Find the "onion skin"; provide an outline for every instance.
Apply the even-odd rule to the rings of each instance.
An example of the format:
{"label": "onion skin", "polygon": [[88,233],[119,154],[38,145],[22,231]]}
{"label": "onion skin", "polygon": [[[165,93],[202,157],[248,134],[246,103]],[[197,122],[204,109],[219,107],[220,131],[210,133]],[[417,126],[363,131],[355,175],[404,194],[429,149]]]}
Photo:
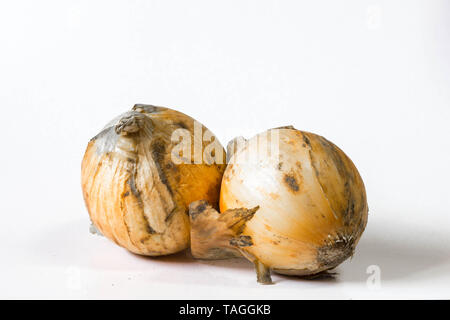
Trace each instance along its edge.
{"label": "onion skin", "polygon": [[[252,245],[242,247],[235,246],[243,256],[255,263],[259,283],[270,283],[270,270],[286,275],[309,276],[318,274],[334,268],[352,255],[366,225],[368,216],[368,208],[364,184],[354,164],[337,146],[318,135],[287,127],[273,129],[249,139],[232,157],[223,177],[220,198],[220,210],[222,214],[236,209],[259,208],[252,218],[246,222],[240,235],[251,239]],[[236,161],[252,153],[251,145],[257,141],[271,145],[270,133],[274,130],[279,138],[279,157],[272,156],[258,157],[256,162]],[[216,224],[212,219],[210,225]]]}
{"label": "onion skin", "polygon": [[[186,249],[190,242],[190,232],[188,206],[193,201],[204,199],[218,207],[220,185],[225,166],[225,159],[219,164],[214,163],[210,164],[205,163],[195,164],[181,163],[177,164],[172,161],[172,150],[175,145],[170,139],[174,130],[181,128],[190,131],[193,151],[194,139],[199,144],[198,137],[194,137],[194,119],[172,109],[147,105],[135,105],[133,109],[112,122],[99,134],[89,142],[82,163],[82,187],[84,199],[92,222],[97,229],[110,240],[136,254],[154,256],[170,254]],[[208,143],[202,142],[202,153]]]}

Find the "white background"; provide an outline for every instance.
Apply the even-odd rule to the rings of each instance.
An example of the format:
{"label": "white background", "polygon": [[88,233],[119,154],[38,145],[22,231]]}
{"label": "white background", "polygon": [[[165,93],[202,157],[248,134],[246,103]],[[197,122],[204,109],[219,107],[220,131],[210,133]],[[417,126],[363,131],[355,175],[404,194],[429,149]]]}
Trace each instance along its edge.
{"label": "white background", "polygon": [[[450,1],[383,1],[377,0],[329,1],[130,1],[13,1],[0,1],[0,94],[2,143],[1,164],[0,298],[262,298],[285,299],[334,298],[450,298],[450,128]],[[249,137],[268,128],[286,125],[321,134],[338,145],[353,159],[366,184],[370,209],[368,226],[353,258],[340,266],[335,280],[309,281],[274,275],[276,285],[258,286],[251,264],[244,260],[221,262],[195,262],[186,253],[160,258],[145,258],[132,255],[103,238],[88,233],[89,222],[80,187],[80,163],[87,143],[110,119],[132,107],[136,102],[175,108],[192,116],[213,130],[223,143],[238,135]],[[381,271],[380,287],[367,285],[367,267],[377,265]]]}

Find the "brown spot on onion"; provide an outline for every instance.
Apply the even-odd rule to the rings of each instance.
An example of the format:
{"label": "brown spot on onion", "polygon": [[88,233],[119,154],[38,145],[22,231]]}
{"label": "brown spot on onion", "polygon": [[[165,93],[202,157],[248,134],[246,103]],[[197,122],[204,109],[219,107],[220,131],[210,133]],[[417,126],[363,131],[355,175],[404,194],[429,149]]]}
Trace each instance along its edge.
{"label": "brown spot on onion", "polygon": [[288,174],[285,174],[283,179],[288,188],[295,193],[296,192],[298,192],[300,188],[298,183],[295,177],[292,173]]}
{"label": "brown spot on onion", "polygon": [[273,192],[269,193],[269,195],[271,198],[276,200],[276,199],[280,198],[280,195],[276,193],[271,193]]}

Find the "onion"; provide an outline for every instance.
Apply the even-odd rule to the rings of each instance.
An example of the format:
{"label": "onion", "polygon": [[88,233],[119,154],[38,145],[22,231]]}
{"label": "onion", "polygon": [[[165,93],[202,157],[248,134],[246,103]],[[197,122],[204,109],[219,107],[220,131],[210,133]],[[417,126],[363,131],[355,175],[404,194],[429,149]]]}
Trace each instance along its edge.
{"label": "onion", "polygon": [[[84,199],[92,222],[101,233],[119,245],[135,253],[145,255],[163,255],[177,252],[189,246],[190,234],[188,206],[192,201],[204,199],[218,207],[220,185],[225,166],[225,152],[215,136],[189,116],[168,108],[145,105],[135,105],[132,111],[126,113],[111,122],[96,136],[89,143],[82,162],[82,186]],[[182,144],[178,142],[184,134],[188,139]],[[203,139],[212,140],[211,144],[203,145]],[[190,161],[193,154],[195,162]]]}
{"label": "onion", "polygon": [[193,202],[190,207],[191,229],[191,249],[194,257],[204,259],[225,258],[235,256],[244,256],[255,264],[258,282],[271,283],[270,270],[285,275],[309,276],[318,274],[334,268],[352,255],[367,223],[368,209],[364,184],[356,168],[350,159],[335,145],[319,135],[296,130],[292,127],[283,127],[270,130],[258,135],[247,141],[243,141],[238,149],[231,157],[223,177],[220,196],[220,214],[206,201]]}

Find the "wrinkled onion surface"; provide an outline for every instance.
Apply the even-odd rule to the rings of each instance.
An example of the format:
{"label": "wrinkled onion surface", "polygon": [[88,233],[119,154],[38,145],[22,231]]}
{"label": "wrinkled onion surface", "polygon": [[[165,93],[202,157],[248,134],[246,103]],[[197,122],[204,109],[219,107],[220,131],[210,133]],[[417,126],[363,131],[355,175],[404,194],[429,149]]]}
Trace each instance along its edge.
{"label": "wrinkled onion surface", "polygon": [[194,143],[200,144],[202,154],[209,143],[202,142],[202,134],[206,129],[202,127],[200,136],[194,136],[194,119],[186,115],[171,109],[146,105],[136,105],[133,110],[124,114],[112,122],[89,142],[82,164],[82,186],[84,198],[93,224],[103,235],[134,253],[146,255],[162,255],[176,252],[188,248],[190,237],[189,218],[187,212],[188,204],[195,200],[206,199],[217,206],[221,180],[225,167],[224,160],[222,164],[192,163],[173,163],[172,150],[176,144],[172,140],[172,133],[179,128],[187,130],[191,135],[192,153],[195,149]]}

